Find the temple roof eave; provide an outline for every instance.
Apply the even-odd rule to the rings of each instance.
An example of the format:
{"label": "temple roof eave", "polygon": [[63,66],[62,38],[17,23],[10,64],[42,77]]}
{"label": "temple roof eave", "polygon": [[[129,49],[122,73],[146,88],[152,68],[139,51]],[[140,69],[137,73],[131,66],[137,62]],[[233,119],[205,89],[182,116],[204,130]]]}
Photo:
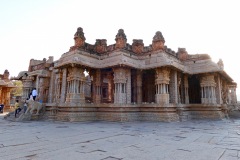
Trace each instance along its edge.
{"label": "temple roof eave", "polygon": [[0,86],[3,87],[7,86],[7,84],[4,80],[0,80]]}
{"label": "temple roof eave", "polygon": [[220,67],[210,59],[205,60],[193,61],[189,63],[185,63],[185,64],[189,69],[189,73],[192,74],[196,74],[213,73],[218,73],[224,77],[225,79],[231,83],[233,82],[233,79]]}
{"label": "temple roof eave", "polygon": [[165,52],[161,51],[157,52],[152,52],[151,54],[143,55],[136,56],[136,55],[129,54],[129,52],[125,52],[122,50],[117,50],[117,51],[110,53],[107,56],[106,54],[101,56],[91,56],[93,55],[83,51],[73,51],[65,54],[65,56],[62,56],[55,67],[54,66],[55,69],[62,68],[69,66],[79,65],[82,66],[93,68],[107,68],[115,66],[126,66],[139,69],[148,69],[162,67],[167,66],[171,66],[183,71],[184,72],[188,72],[187,68],[185,67],[181,61]]}

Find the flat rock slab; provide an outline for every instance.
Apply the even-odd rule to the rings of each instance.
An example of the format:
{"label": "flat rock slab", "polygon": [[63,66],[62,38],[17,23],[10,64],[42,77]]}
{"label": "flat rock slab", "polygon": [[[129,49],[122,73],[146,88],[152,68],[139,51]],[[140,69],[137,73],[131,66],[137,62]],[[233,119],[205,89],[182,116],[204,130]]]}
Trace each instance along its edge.
{"label": "flat rock slab", "polygon": [[200,160],[236,160],[240,159],[240,119],[228,120],[217,120],[213,121],[205,120],[198,120],[182,122],[172,122],[168,123],[162,122],[76,122],[33,121],[21,122],[8,121],[3,119],[4,114],[0,114],[0,159],[8,160],[13,159],[25,160],[30,159],[38,160],[69,159],[100,160],[131,160],[135,159],[140,160]]}

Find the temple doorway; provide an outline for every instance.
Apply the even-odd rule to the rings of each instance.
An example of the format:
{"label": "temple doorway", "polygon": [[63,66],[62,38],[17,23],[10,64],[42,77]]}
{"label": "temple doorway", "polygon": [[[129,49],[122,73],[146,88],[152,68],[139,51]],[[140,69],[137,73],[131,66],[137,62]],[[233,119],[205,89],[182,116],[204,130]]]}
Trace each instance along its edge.
{"label": "temple doorway", "polygon": [[113,97],[114,90],[113,73],[112,69],[110,68],[106,69],[102,69],[101,72],[101,80],[102,78],[101,85],[101,96],[102,94],[101,101],[103,103],[113,103],[114,101],[114,95]]}
{"label": "temple doorway", "polygon": [[188,78],[189,88],[189,103],[192,104],[201,104],[201,90],[199,77],[195,75],[192,75],[192,76]]}
{"label": "temple doorway", "polygon": [[151,69],[153,70],[146,70],[143,72],[142,83],[143,81],[142,86],[142,102],[145,102],[150,103],[155,102],[155,93],[156,95],[155,90],[156,90],[155,83],[155,70]]}

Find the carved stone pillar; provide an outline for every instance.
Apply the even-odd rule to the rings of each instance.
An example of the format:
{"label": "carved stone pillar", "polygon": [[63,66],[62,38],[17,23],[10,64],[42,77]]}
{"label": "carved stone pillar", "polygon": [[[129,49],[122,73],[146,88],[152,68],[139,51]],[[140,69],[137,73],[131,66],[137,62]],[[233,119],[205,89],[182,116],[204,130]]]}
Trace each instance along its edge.
{"label": "carved stone pillar", "polygon": [[84,69],[83,68],[73,67],[74,68],[69,68],[69,74],[67,78],[67,95],[66,102],[79,103],[85,103],[84,85],[86,80],[84,73]]}
{"label": "carved stone pillar", "polygon": [[185,100],[185,104],[189,104],[189,98],[188,89],[189,88],[188,81],[188,76],[186,75],[184,75],[184,86]]}
{"label": "carved stone pillar", "polygon": [[55,95],[54,102],[59,103],[60,101],[61,86],[62,81],[62,77],[59,71],[60,70],[56,70],[56,80],[54,85],[55,87],[54,86],[55,90]]}
{"label": "carved stone pillar", "polygon": [[161,104],[159,103],[163,104],[161,103],[168,104],[169,102],[169,92],[168,87],[169,89],[170,74],[170,70],[167,68],[157,68],[156,71],[156,77],[155,81],[156,89],[156,94],[155,99],[156,103]]}
{"label": "carved stone pillar", "polygon": [[[114,99],[114,103],[117,104],[126,104],[127,102],[127,84],[128,70],[127,70],[124,68],[115,68],[113,69],[114,73],[114,82],[115,88]],[[130,99],[131,101],[131,98]]]}
{"label": "carved stone pillar", "polygon": [[214,77],[214,75],[206,74],[201,77],[201,83],[200,81],[201,89],[201,96],[202,94],[201,102],[204,104],[216,104],[216,92],[215,94],[216,87],[216,83]]}
{"label": "carved stone pillar", "polygon": [[113,77],[112,72],[108,72],[106,77],[108,81],[108,85],[107,83],[108,87],[108,98],[107,96],[108,102],[112,102],[111,103],[113,102],[113,97],[114,99],[113,94],[113,87],[114,89]]}
{"label": "carved stone pillar", "polygon": [[55,73],[52,69],[51,76],[49,89],[48,102],[51,103],[53,102],[53,99],[55,87],[53,86],[55,86],[54,83],[56,80]]}
{"label": "carved stone pillar", "polygon": [[178,103],[178,99],[177,84],[177,71],[175,70],[171,70],[170,75],[170,83],[169,85],[170,95],[171,93],[170,98],[170,102],[173,103],[177,104]]}
{"label": "carved stone pillar", "polygon": [[137,104],[141,104],[142,102],[142,71],[138,70],[137,70]]}
{"label": "carved stone pillar", "polygon": [[66,95],[67,81],[67,68],[64,68],[62,71],[62,85],[61,94],[61,98],[60,102],[63,103],[64,103],[66,99]]}
{"label": "carved stone pillar", "polygon": [[35,83],[36,86],[35,87],[38,93],[39,91],[39,75],[37,75],[36,78],[36,85]]}
{"label": "carved stone pillar", "polygon": [[126,99],[127,102],[125,103],[130,104],[131,102],[131,95],[132,97],[131,92],[131,70],[129,69],[125,69],[126,75],[126,81],[127,79],[126,84],[126,94],[127,98],[126,96],[127,100]]}
{"label": "carved stone pillar", "polygon": [[181,80],[181,75],[179,74],[177,74],[177,91],[178,99],[178,103],[181,104],[182,102],[181,96],[182,98],[180,90],[181,84],[182,83]]}
{"label": "carved stone pillar", "polygon": [[94,103],[98,103],[97,104],[101,103],[101,73],[100,69],[97,69],[95,73],[93,81],[95,82],[93,82],[94,84],[94,100],[93,98]]}
{"label": "carved stone pillar", "polygon": [[222,99],[222,95],[221,90],[222,92],[222,86],[221,82],[220,75],[218,75],[215,77],[216,85],[216,100],[217,104],[222,104],[223,103]]}
{"label": "carved stone pillar", "polygon": [[6,97],[5,104],[6,106],[10,106],[10,88],[7,88],[6,91]]}

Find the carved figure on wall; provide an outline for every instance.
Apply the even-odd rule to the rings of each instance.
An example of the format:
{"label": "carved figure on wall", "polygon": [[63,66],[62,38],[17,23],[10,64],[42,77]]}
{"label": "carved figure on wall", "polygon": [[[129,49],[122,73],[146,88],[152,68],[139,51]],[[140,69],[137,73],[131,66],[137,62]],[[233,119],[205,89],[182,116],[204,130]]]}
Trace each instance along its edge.
{"label": "carved figure on wall", "polygon": [[126,45],[127,39],[123,29],[119,29],[115,39],[116,40],[115,49],[121,49],[125,47]]}
{"label": "carved figure on wall", "polygon": [[153,51],[159,50],[163,50],[164,48],[165,39],[164,38],[161,32],[159,31],[158,30],[153,38],[152,43],[152,47]]}
{"label": "carved figure on wall", "polygon": [[107,42],[106,44],[107,40],[105,39],[96,39],[94,51],[98,53],[103,53],[107,51]]}
{"label": "carved figure on wall", "polygon": [[143,40],[139,39],[133,39],[132,47],[132,51],[136,53],[138,53],[138,54],[143,52],[144,45]]}

